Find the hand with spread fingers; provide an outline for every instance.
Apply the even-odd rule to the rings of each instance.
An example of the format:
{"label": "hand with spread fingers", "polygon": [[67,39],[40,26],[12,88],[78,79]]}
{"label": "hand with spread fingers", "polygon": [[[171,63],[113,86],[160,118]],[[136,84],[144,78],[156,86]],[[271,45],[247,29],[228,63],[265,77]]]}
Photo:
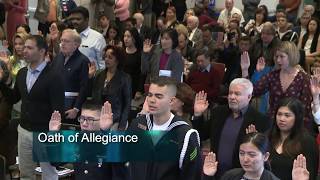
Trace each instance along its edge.
{"label": "hand with spread fingers", "polygon": [[260,57],[258,60],[256,67],[256,71],[258,72],[262,71],[265,67],[266,64],[265,61],[264,57]]}
{"label": "hand with spread fingers", "polygon": [[153,46],[150,39],[146,39],[143,44],[143,52],[145,53],[149,53],[151,50]]}
{"label": "hand with spread fingers", "polygon": [[203,167],[203,173],[208,176],[213,176],[215,175],[217,171],[218,163],[216,159],[216,154],[212,152],[209,152],[207,156],[206,155]]}
{"label": "hand with spread fingers", "polygon": [[259,132],[256,130],[256,129],[255,125],[251,124],[246,128],[246,134],[253,133]]}
{"label": "hand with spread fingers", "polygon": [[59,131],[61,126],[61,116],[59,112],[60,111],[54,111],[52,114],[51,118],[49,122],[49,130],[52,131]]}
{"label": "hand with spread fingers", "polygon": [[197,93],[195,98],[194,107],[194,115],[197,116],[201,116],[207,109],[209,105],[209,104],[207,100],[207,93],[203,92],[205,91],[201,91]]}
{"label": "hand with spread fingers", "polygon": [[88,65],[88,76],[91,80],[92,76],[93,78],[96,72],[96,66],[95,62],[90,62]]}

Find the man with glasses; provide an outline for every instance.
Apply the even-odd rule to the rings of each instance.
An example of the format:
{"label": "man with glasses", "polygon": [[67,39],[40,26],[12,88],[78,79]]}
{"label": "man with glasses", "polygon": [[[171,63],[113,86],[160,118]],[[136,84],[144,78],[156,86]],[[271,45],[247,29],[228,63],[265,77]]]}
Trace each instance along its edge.
{"label": "man with glasses", "polygon": [[[91,131],[108,130],[113,123],[111,105],[108,101],[104,103],[102,108],[95,104],[89,103],[91,102],[84,103],[81,111],[81,115],[78,118],[80,125],[82,131],[90,132]],[[91,150],[85,149],[88,146],[80,147],[78,154],[80,155],[79,161],[81,160],[83,162],[78,162],[74,164],[75,174],[75,179],[80,180],[101,180],[108,179],[112,176],[112,172],[110,167],[111,165],[106,163],[102,163],[102,160],[97,159],[97,162],[90,162],[81,158],[81,154],[83,153],[87,155],[91,152],[92,160],[98,151],[99,145],[95,144],[95,145],[90,146]],[[49,131],[56,131],[60,130],[61,122],[61,117],[60,112],[56,111],[52,113],[51,119],[49,125]],[[122,175],[125,176],[125,174]]]}
{"label": "man with glasses", "polygon": [[62,32],[60,48],[60,52],[53,61],[53,65],[57,72],[63,72],[63,76],[65,92],[65,123],[74,124],[78,124],[76,120],[82,105],[86,99],[87,95],[88,77],[88,66],[90,62],[88,58],[79,51],[78,49],[81,43],[81,37],[75,30],[67,29]]}

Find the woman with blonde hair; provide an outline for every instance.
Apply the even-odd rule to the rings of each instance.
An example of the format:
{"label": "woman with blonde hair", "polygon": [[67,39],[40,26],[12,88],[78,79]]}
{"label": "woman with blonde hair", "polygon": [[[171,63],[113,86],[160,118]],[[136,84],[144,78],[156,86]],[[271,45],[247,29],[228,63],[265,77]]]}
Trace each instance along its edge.
{"label": "woman with blonde hair", "polygon": [[[269,109],[268,113],[269,117],[274,117],[277,108],[281,99],[287,97],[293,97],[299,99],[304,105],[305,111],[304,122],[306,128],[312,131],[312,118],[311,109],[312,95],[310,89],[310,83],[309,76],[304,72],[297,68],[297,64],[299,63],[300,55],[299,51],[296,45],[292,42],[285,41],[280,43],[276,50],[275,57],[275,63],[278,68],[262,77],[256,84],[254,88],[253,96],[260,96],[264,94],[269,91]],[[248,52],[244,52],[241,56],[241,62],[242,76],[245,77],[248,75],[248,69],[250,65],[250,60]]]}

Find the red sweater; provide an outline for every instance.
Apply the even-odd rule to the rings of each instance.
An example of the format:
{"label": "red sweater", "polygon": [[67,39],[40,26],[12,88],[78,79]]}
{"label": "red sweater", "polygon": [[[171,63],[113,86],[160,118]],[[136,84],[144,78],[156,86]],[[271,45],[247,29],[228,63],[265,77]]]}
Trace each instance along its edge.
{"label": "red sweater", "polygon": [[219,91],[219,87],[221,83],[222,82],[219,82],[221,78],[221,76],[216,70],[215,71],[213,66],[211,66],[210,72],[201,72],[198,70],[196,70],[192,72],[190,72],[189,76],[186,82],[186,83],[190,85],[194,91],[198,93],[200,91],[204,90],[207,94],[208,99],[210,100],[214,100],[218,95]]}

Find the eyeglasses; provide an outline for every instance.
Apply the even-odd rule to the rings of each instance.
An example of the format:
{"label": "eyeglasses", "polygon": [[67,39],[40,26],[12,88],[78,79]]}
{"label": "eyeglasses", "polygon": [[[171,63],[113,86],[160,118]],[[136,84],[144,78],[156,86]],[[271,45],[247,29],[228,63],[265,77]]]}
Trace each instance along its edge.
{"label": "eyeglasses", "polygon": [[95,119],[94,117],[80,116],[78,118],[78,122],[83,123],[86,121],[88,123],[93,123],[95,121],[99,121],[99,119]]}

